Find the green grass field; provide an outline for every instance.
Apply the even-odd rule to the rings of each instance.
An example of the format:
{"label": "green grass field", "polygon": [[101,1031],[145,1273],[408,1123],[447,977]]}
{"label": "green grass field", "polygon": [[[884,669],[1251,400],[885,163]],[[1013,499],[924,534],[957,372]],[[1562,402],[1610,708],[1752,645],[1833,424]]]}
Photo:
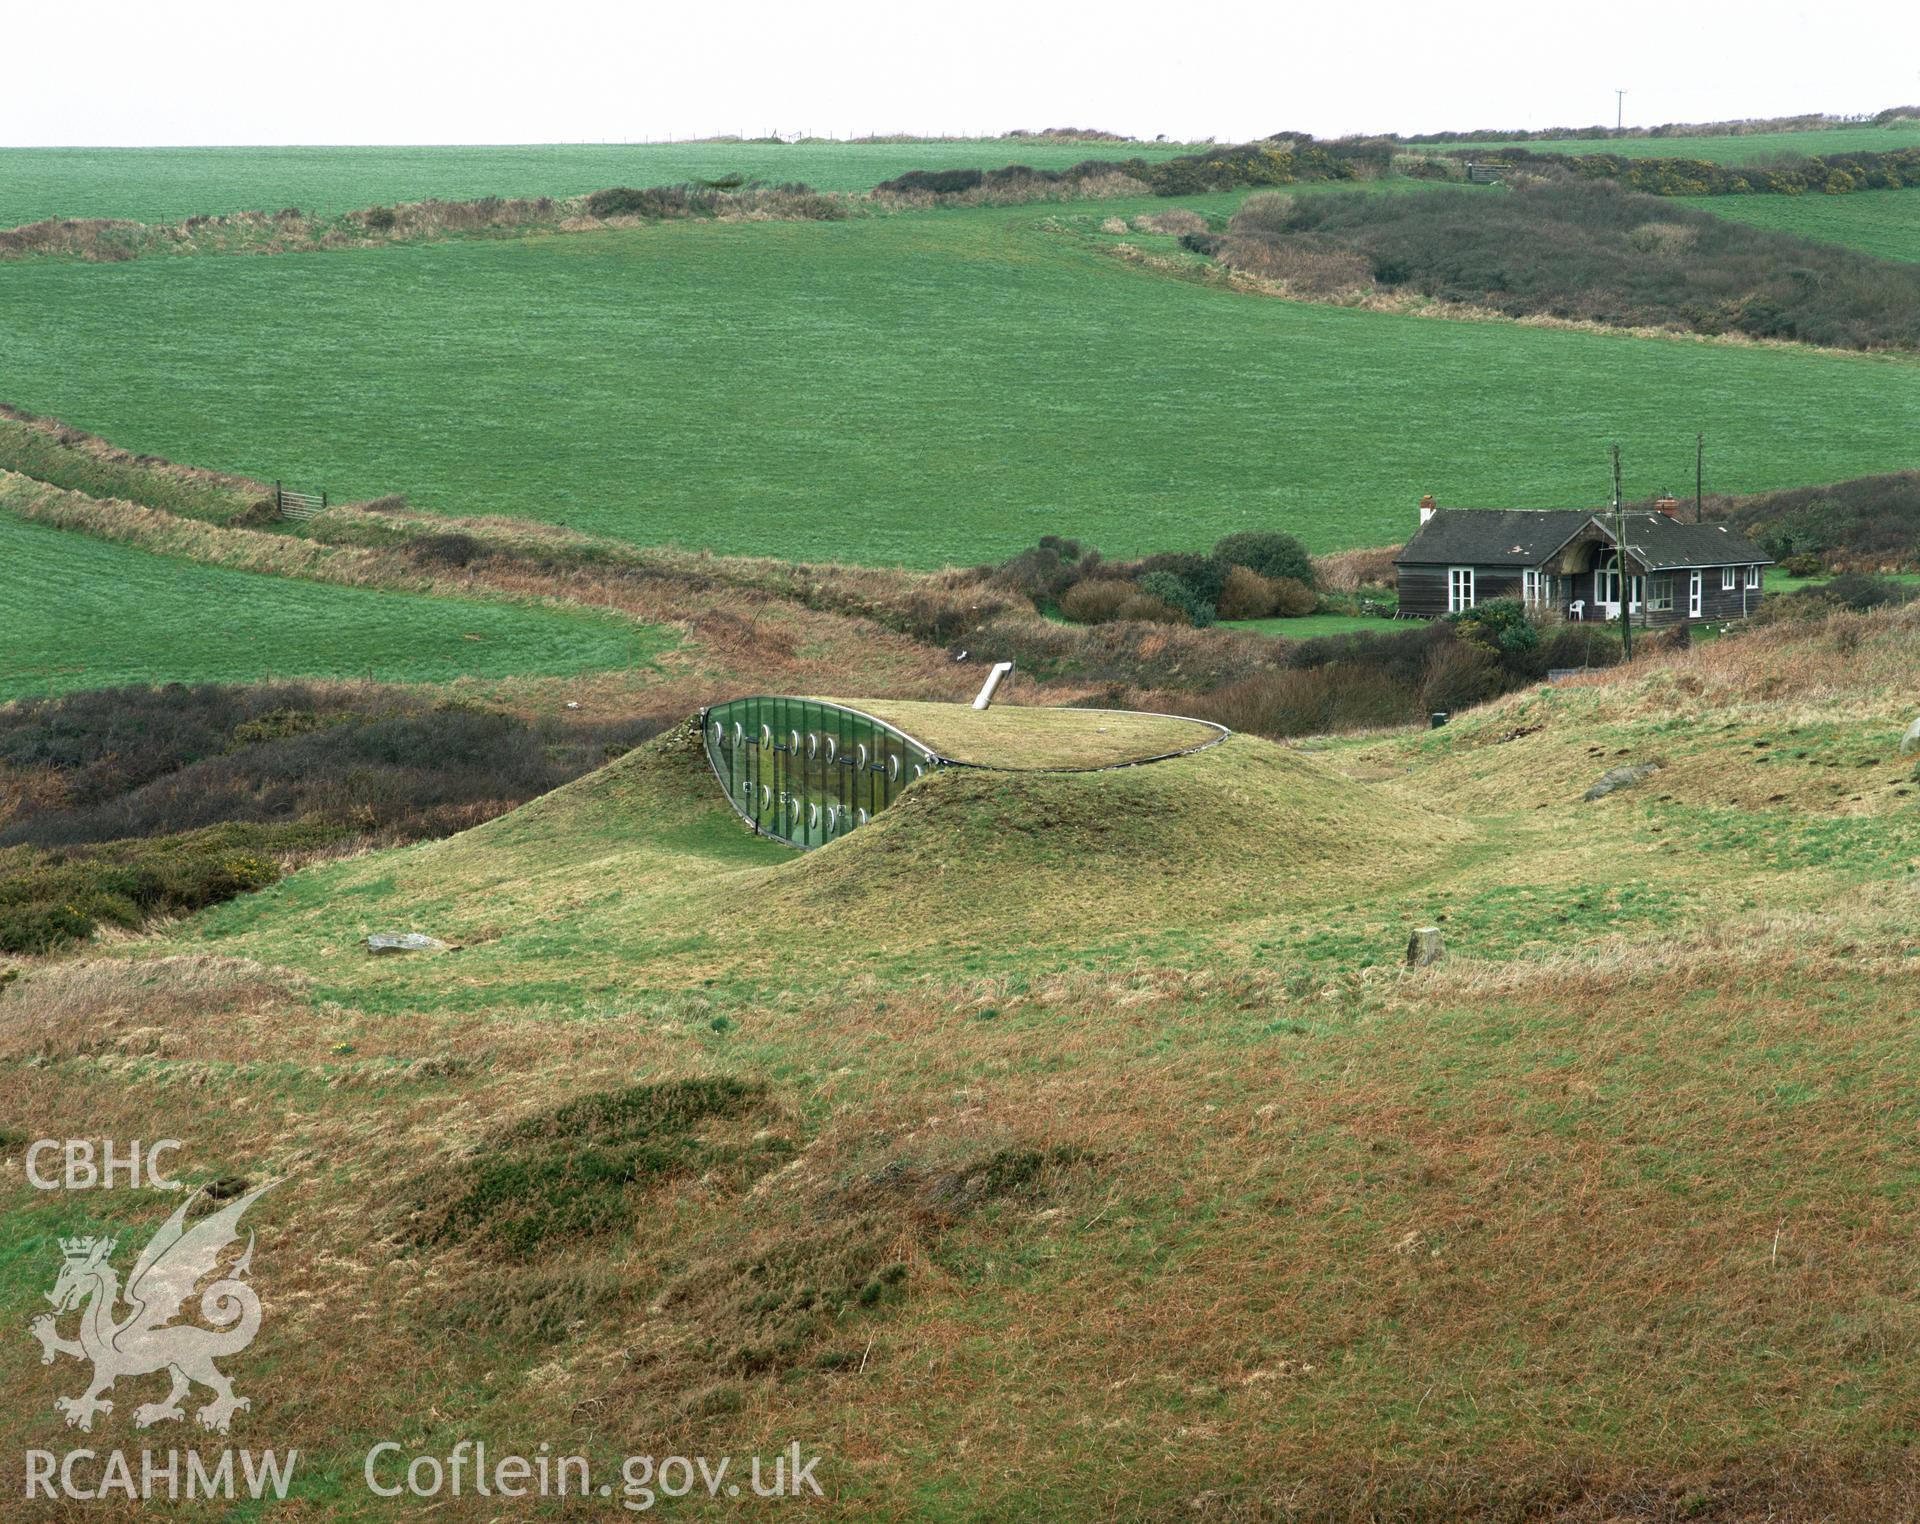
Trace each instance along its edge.
{"label": "green grass field", "polygon": [[1718,216],[1812,239],[1847,245],[1877,257],[1920,262],[1920,189],[1857,192],[1845,195],[1683,197],[1685,203]]}
{"label": "green grass field", "polygon": [[1293,640],[1303,640],[1326,635],[1359,632],[1383,633],[1397,627],[1393,622],[1376,617],[1337,613],[1322,613],[1303,616],[1220,621],[1222,627]]}
{"label": "green grass field", "polygon": [[[1048,230],[1049,209],[1028,206],[818,224],[677,224],[567,236],[260,258],[209,257],[96,266],[50,261],[9,270],[0,292],[10,400],[166,457],[355,497],[402,490],[427,508],[549,519],[624,537],[782,556],[925,565],[1002,556],[1048,531],[1082,537],[1114,554],[1201,545],[1242,527],[1286,527],[1320,550],[1403,538],[1423,491],[1450,503],[1541,507],[1602,501],[1608,444],[1623,443],[1629,492],[1646,494],[1688,477],[1695,429],[1707,433],[1712,490],[1746,492],[1911,466],[1920,410],[1920,364],[1908,357],[1867,357],[1449,321],[1288,303],[1196,285],[1122,263],[1085,238]],[[1166,209],[1152,200],[1100,207],[1100,214]]]}
{"label": "green grass field", "polygon": [[915,168],[996,167],[1013,162],[1056,169],[1090,158],[1168,158],[1191,150],[1180,144],[1054,144],[988,139],[975,142],[889,143],[682,143],[651,145],[541,145],[428,147],[298,147],[0,150],[0,228],[52,216],[125,218],[153,223],[181,220],[191,215],[298,207],[307,212],[334,213],[397,201],[576,195],[619,184],[646,186],[739,174],[771,182],[802,181],[824,190],[859,191]]}
{"label": "green grass field", "polygon": [[669,643],[661,633],[578,610],[468,601],[318,583],[212,567],[103,542],[0,514],[0,614],[0,699],[141,682],[244,682],[267,677],[370,677],[385,681],[442,681],[463,677],[570,673],[645,665]]}
{"label": "green grass field", "polygon": [[1440,153],[1454,149],[1490,149],[1506,146],[1527,148],[1537,152],[1574,154],[1615,153],[1625,157],[1683,157],[1727,163],[1754,163],[1782,155],[1797,156],[1866,151],[1892,151],[1920,145],[1920,123],[1910,121],[1884,126],[1850,126],[1808,131],[1721,136],[1558,140],[1554,141],[1456,142],[1421,146]]}

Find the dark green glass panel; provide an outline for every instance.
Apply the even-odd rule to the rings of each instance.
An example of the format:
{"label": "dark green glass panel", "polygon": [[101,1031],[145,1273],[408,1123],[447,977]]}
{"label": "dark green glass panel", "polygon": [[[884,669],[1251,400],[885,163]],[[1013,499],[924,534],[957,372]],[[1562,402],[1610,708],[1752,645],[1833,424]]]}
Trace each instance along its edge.
{"label": "dark green glass panel", "polygon": [[761,696],[737,699],[704,711],[703,725],[707,754],[717,777],[736,809],[760,832],[804,848],[818,847],[866,823],[918,778],[939,764],[928,748],[866,714],[837,705],[790,697]]}

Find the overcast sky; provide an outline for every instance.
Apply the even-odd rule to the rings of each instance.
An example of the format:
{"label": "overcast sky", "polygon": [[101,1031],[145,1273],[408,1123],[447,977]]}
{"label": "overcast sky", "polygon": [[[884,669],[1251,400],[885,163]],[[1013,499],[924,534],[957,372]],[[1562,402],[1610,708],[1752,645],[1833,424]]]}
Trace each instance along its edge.
{"label": "overcast sky", "polygon": [[981,134],[1018,127],[1091,126],[1150,137],[1244,139],[1292,128],[1320,134],[1611,123],[1619,86],[1628,125],[1818,111],[1849,114],[1920,100],[1920,4],[1631,1],[1608,6],[1494,2],[1474,8],[1392,3],[1095,5],[854,3],[659,6],[646,0],[546,0],[539,4],[425,0],[74,0],[6,6],[0,41],[10,59],[0,91],[0,145],[577,142],[767,132]]}

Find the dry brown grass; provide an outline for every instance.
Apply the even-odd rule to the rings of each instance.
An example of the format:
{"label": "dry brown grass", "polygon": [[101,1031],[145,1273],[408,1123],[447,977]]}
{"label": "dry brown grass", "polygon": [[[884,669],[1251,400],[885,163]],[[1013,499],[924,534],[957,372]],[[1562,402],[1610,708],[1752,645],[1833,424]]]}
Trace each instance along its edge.
{"label": "dry brown grass", "polygon": [[1325,590],[1352,593],[1365,586],[1393,586],[1397,580],[1394,559],[1400,547],[1389,546],[1351,550],[1312,557],[1318,585]]}
{"label": "dry brown grass", "polygon": [[1272,283],[1277,294],[1297,300],[1349,302],[1375,290],[1371,262],[1357,251],[1303,236],[1280,242],[1259,238],[1230,237],[1217,256],[1224,266]]}
{"label": "dry brown grass", "polygon": [[1205,216],[1184,208],[1175,208],[1168,211],[1137,216],[1132,224],[1137,230],[1178,237],[1187,234],[1207,232],[1209,225]]}
{"label": "dry brown grass", "polygon": [[0,990],[0,1059],[49,1061],[89,1054],[160,1054],[179,1051],[186,1030],[214,1026],[224,1034],[233,1015],[290,1014],[301,979],[245,959],[212,955],[181,955],[140,962],[105,959],[50,963]]}

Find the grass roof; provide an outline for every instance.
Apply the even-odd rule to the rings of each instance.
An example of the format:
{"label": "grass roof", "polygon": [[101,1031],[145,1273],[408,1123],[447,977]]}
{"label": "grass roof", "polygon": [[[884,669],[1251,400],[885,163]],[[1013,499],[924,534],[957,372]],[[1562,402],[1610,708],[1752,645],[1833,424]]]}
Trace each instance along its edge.
{"label": "grass roof", "polygon": [[1078,769],[1111,766],[1201,747],[1221,734],[1215,726],[1175,716],[1100,710],[1027,707],[1004,703],[980,712],[966,704],[874,699],[824,699],[871,714],[954,760],[986,766],[1028,769]]}

